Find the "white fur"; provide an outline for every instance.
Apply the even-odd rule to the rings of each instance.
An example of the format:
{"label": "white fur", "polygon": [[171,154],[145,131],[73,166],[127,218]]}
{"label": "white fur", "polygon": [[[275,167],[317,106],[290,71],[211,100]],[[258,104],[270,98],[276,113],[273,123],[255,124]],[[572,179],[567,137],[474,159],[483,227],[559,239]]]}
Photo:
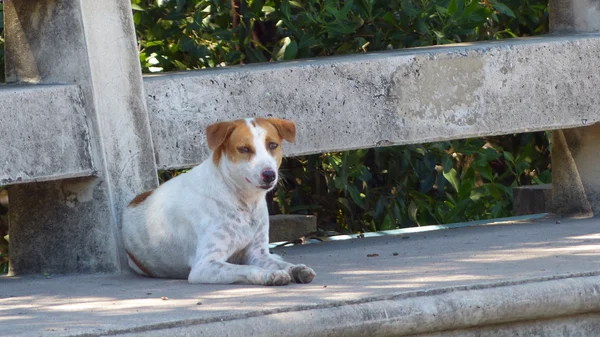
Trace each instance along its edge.
{"label": "white fur", "polygon": [[124,210],[122,230],[125,248],[144,268],[139,268],[130,258],[129,263],[133,270],[140,274],[145,274],[141,269],[149,270],[154,277],[187,278],[190,283],[243,283],[273,285],[282,285],[294,281],[304,283],[311,282],[315,275],[313,270],[303,265],[293,265],[269,253],[268,244],[268,215],[265,197],[267,190],[262,188],[261,172],[265,169],[277,170],[276,160],[265,147],[266,130],[258,126],[254,128],[247,119],[254,140],[255,154],[250,161],[232,163],[224,154],[217,166],[211,158],[191,170],[164,183],[139,205],[129,206]]}

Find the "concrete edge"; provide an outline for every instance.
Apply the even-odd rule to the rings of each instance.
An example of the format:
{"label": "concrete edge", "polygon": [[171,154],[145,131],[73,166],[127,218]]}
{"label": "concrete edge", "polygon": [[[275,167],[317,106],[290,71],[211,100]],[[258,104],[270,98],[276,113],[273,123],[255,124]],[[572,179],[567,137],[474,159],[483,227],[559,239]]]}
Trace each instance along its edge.
{"label": "concrete edge", "polygon": [[[376,237],[390,235],[402,235],[425,232],[470,227],[490,225],[506,225],[518,223],[535,221],[549,218],[553,215],[549,213],[538,213],[536,214],[521,215],[501,218],[472,221],[437,225],[427,225],[415,227],[387,230],[357,234],[344,234],[327,237],[328,241],[338,241],[362,238],[367,237]],[[295,244],[291,243],[286,245],[286,241],[281,241],[277,242],[271,242],[268,248],[273,249],[279,247],[293,246]],[[312,239],[314,240],[307,240],[305,244],[317,243],[321,243],[321,241]]]}
{"label": "concrete edge", "polygon": [[68,172],[64,172],[53,175],[43,176],[18,180],[14,180],[10,178],[0,179],[0,186],[16,185],[28,183],[33,183],[53,181],[69,179],[80,178],[92,177],[97,176],[98,172],[94,169],[83,169],[80,171]]}
{"label": "concrete edge", "polygon": [[341,301],[317,305],[305,305],[279,309],[213,317],[208,319],[196,319],[168,322],[94,334],[74,335],[83,336],[210,336],[222,335],[233,336],[375,336],[398,336],[442,331],[540,319],[545,319],[596,312],[600,312],[600,271],[560,275],[552,277],[528,279],[425,290],[389,295],[370,297],[359,300]]}
{"label": "concrete edge", "polygon": [[376,51],[372,51],[364,54],[354,54],[338,55],[272,62],[257,63],[238,65],[231,65],[224,67],[207,68],[196,70],[189,70],[162,72],[142,74],[144,81],[160,81],[167,77],[172,78],[181,77],[212,76],[216,73],[223,75],[231,73],[236,73],[242,70],[246,71],[257,70],[270,70],[295,66],[305,66],[328,65],[333,63],[346,62],[354,62],[358,60],[375,60],[398,56],[407,56],[434,53],[449,53],[459,51],[465,51],[495,48],[511,48],[517,46],[544,43],[569,43],[584,40],[600,38],[600,33],[593,33],[550,34],[537,36],[523,37],[500,40],[496,40],[449,44]]}

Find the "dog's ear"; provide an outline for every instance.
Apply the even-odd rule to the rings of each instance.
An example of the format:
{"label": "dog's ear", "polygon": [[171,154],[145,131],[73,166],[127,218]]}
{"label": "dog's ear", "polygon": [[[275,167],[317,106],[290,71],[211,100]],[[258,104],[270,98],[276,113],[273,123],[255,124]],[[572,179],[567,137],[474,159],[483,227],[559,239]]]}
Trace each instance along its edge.
{"label": "dog's ear", "polygon": [[206,130],[207,141],[209,149],[214,151],[218,147],[224,142],[230,133],[233,129],[234,124],[231,122],[220,122],[209,125]]}
{"label": "dog's ear", "polygon": [[296,136],[296,126],[295,122],[282,119],[274,118],[268,118],[267,120],[272,124],[273,124],[282,138],[289,142],[295,142]]}

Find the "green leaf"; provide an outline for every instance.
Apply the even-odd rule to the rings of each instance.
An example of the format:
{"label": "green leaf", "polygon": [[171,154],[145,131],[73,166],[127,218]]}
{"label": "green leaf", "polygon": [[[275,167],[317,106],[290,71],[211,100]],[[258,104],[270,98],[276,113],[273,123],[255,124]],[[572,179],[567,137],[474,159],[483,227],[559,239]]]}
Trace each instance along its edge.
{"label": "green leaf", "polygon": [[344,190],[346,185],[344,180],[342,177],[338,176],[334,178],[334,185],[336,189],[340,190]]}
{"label": "green leaf", "polygon": [[418,208],[415,202],[413,201],[411,201],[408,208],[408,215],[411,221],[418,225],[420,225],[419,222],[417,218]]}
{"label": "green leaf", "polygon": [[256,49],[252,47],[246,47],[247,55],[252,63],[268,62],[267,61],[267,60],[261,51]]}
{"label": "green leaf", "polygon": [[460,182],[456,170],[453,168],[447,172],[443,172],[443,174],[447,181],[451,182],[450,183],[457,192],[458,192],[460,187]]}
{"label": "green leaf", "polygon": [[[414,5],[413,5],[411,0],[401,0],[401,9],[403,13],[405,13],[408,17],[412,18],[417,17],[420,13]],[[391,13],[392,12],[388,12],[386,15]]]}
{"label": "green leaf", "polygon": [[461,1],[463,0],[451,0],[448,6],[447,10],[448,14],[452,15],[452,14],[456,13],[459,9],[459,3],[463,2]]}
{"label": "green leaf", "polygon": [[298,8],[302,9],[303,7],[303,6],[300,2],[296,1],[289,1],[290,5],[295,7]]}
{"label": "green leaf", "polygon": [[446,155],[442,157],[442,160],[443,172],[449,172],[453,167],[453,163],[452,159],[450,155]]}
{"label": "green leaf", "polygon": [[500,13],[508,16],[514,18],[516,17],[514,13],[509,7],[502,3],[493,0],[492,3],[495,9]]}
{"label": "green leaf", "polygon": [[338,202],[342,205],[350,212],[352,212],[352,209],[349,202],[346,198],[340,197],[338,198]]}
{"label": "green leaf", "polygon": [[177,10],[176,8],[177,13],[181,13],[183,10],[183,8],[185,5],[186,0],[178,0],[176,1],[177,5]]}
{"label": "green leaf", "polygon": [[513,156],[510,152],[506,151],[503,154],[505,159],[509,161],[510,163],[514,163],[515,161],[515,160]]}
{"label": "green leaf", "polygon": [[365,206],[364,201],[361,196],[360,193],[357,188],[353,185],[348,185],[347,189],[349,192],[351,197],[355,204],[359,206],[361,209],[365,209]]}
{"label": "green leaf", "polygon": [[145,9],[140,6],[136,4],[131,4],[132,9],[136,11],[145,11]]}

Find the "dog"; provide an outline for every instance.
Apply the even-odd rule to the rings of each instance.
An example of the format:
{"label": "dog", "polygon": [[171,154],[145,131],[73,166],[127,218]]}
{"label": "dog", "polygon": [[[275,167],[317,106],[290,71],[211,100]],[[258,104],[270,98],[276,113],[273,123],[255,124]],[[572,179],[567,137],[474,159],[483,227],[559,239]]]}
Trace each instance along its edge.
{"label": "dog", "polygon": [[231,121],[219,122],[206,127],[207,144],[211,152],[210,158],[186,173],[179,175],[163,184],[158,188],[139,195],[132,200],[122,213],[122,234],[129,265],[136,273],[150,277],[187,279],[189,283],[226,284],[286,285],[292,281],[299,283],[310,283],[316,275],[314,270],[302,264],[291,264],[269,251],[268,242],[269,218],[266,201],[266,193],[274,188],[278,181],[278,169],[282,160],[282,141],[294,142],[296,137],[296,124],[291,121],[274,118],[250,118]]}

